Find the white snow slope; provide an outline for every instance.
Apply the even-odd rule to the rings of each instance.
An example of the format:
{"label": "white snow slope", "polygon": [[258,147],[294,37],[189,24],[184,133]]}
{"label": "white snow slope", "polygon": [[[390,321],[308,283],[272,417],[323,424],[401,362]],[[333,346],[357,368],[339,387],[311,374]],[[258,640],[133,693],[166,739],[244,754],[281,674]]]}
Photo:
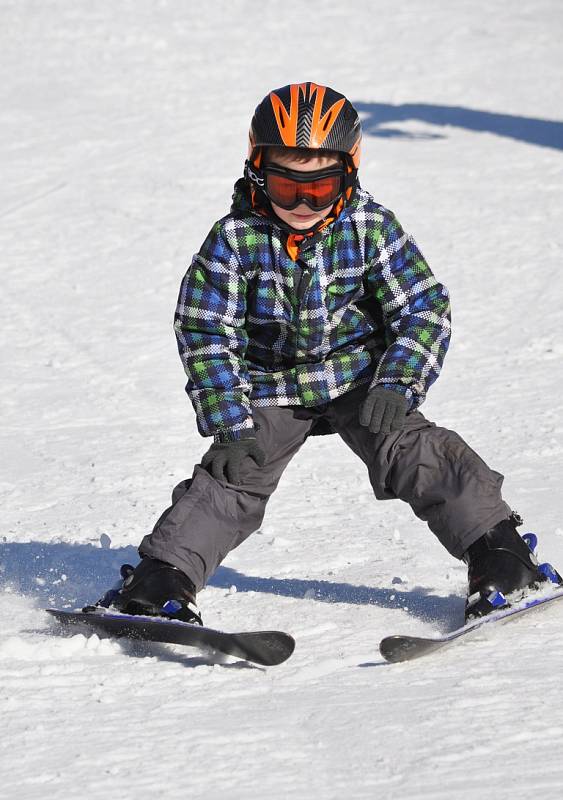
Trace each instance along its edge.
{"label": "white snow slope", "polygon": [[453,297],[454,336],[443,374],[423,408],[429,417],[460,432],[491,465],[506,475],[505,496],[538,535],[544,558],[563,565],[562,277],[563,4],[554,0],[399,0],[395,3],[287,0],[192,3],[187,0],[0,0],[0,188],[2,404],[0,562],[0,798],[10,800],[242,798],[520,798],[561,796],[563,728],[563,609],[556,607],[421,661],[390,667],[378,655],[378,639],[393,632],[430,633],[454,628],[462,618],[465,572],[401,502],[376,503],[363,467],[335,436],[311,440],[286,471],[260,532],[231,554],[199,599],[207,625],[229,629],[280,628],[296,636],[296,654],[282,666],[266,669],[169,646],[132,647],[112,640],[58,634],[41,609],[90,602],[114,581],[121,562],[136,560],[135,547],[209,444],[197,434],[170,325],[180,279],[214,220],[228,209],[233,181],[241,174],[252,110],[269,89],[294,81],[312,80],[334,86],[359,105],[365,126],[361,183],[402,220]]}

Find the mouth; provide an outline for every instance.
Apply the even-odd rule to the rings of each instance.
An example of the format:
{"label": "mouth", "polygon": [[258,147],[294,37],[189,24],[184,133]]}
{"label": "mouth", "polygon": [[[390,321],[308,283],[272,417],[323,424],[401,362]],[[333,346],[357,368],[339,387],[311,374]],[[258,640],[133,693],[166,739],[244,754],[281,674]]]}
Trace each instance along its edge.
{"label": "mouth", "polygon": [[314,213],[309,212],[309,213],[296,212],[292,212],[293,216],[302,221],[309,221],[316,218],[318,215]]}

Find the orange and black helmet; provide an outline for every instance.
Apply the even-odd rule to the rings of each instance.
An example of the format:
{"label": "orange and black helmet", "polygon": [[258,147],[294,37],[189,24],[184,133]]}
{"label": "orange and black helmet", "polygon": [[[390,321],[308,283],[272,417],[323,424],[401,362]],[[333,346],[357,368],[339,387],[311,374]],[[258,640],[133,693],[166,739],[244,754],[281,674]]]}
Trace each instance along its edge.
{"label": "orange and black helmet", "polygon": [[345,96],[328,87],[308,82],[288,85],[270,92],[256,108],[250,127],[248,160],[253,167],[260,167],[263,147],[276,146],[336,151],[343,155],[350,170],[357,171],[360,159],[361,124],[357,111]]}
{"label": "orange and black helmet", "polygon": [[263,168],[264,150],[269,147],[301,148],[305,150],[334,151],[342,156],[345,173],[341,193],[329,216],[315,227],[324,226],[339,215],[343,208],[352,201],[358,184],[357,174],[360,161],[361,123],[357,111],[345,96],[328,87],[307,82],[298,84],[293,84],[271,91],[256,108],[250,127],[248,158],[245,164],[245,176],[250,192],[252,207],[262,213],[271,206],[265,187]]}

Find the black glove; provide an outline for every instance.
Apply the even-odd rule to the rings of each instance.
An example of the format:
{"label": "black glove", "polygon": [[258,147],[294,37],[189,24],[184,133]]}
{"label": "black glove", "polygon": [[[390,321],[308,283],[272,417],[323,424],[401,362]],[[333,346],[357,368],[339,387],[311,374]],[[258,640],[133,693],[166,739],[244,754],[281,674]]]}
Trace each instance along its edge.
{"label": "black glove", "polygon": [[380,433],[384,434],[400,430],[404,427],[406,415],[410,405],[406,397],[393,390],[389,390],[379,386],[369,391],[366,398],[360,406],[360,424],[369,428],[370,432],[375,434]]}
{"label": "black glove", "polygon": [[237,485],[241,483],[240,475],[241,465],[245,458],[251,457],[259,467],[263,467],[265,462],[265,455],[263,451],[258,445],[255,438],[243,438],[225,443],[214,443],[202,458],[201,465],[217,480],[224,480]]}

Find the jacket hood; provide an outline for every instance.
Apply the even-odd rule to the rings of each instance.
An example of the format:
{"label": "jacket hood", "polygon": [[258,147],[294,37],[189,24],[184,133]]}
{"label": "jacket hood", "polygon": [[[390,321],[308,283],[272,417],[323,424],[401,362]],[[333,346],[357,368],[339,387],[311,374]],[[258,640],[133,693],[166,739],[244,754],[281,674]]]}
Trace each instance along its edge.
{"label": "jacket hood", "polygon": [[241,177],[235,182],[232,198],[232,202],[230,212],[233,214],[251,212],[252,210],[250,191],[247,183],[245,179]]}

